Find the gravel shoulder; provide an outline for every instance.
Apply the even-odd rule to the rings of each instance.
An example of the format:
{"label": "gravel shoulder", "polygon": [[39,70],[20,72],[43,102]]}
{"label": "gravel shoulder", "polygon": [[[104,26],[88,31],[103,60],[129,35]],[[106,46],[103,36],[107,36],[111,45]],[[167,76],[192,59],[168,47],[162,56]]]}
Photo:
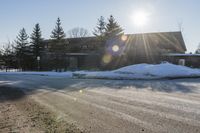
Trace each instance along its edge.
{"label": "gravel shoulder", "polygon": [[29,133],[33,132],[42,133],[56,133],[54,132],[61,133],[59,132],[68,133],[79,133],[83,132],[81,131],[72,124],[70,124],[65,121],[57,119],[57,117],[55,113],[50,111],[45,107],[41,105],[33,99],[25,94],[23,91],[18,88],[13,88],[2,86],[0,88],[0,132],[4,133],[8,132],[23,133]]}

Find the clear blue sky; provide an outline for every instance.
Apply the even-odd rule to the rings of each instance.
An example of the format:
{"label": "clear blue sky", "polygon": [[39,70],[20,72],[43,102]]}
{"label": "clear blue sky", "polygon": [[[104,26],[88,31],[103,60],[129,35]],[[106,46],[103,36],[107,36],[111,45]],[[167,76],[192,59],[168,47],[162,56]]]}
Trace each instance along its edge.
{"label": "clear blue sky", "polygon": [[[30,34],[34,25],[39,22],[41,26],[44,38],[49,38],[51,32],[55,25],[55,22],[58,16],[61,18],[63,27],[66,32],[70,29],[74,27],[82,27],[92,31],[96,24],[98,19],[101,15],[107,17],[112,13],[118,22],[124,29],[126,33],[153,32],[175,31],[179,30],[178,23],[183,22],[183,34],[186,45],[189,53],[190,51],[194,52],[197,46],[200,41],[200,0],[0,0],[0,43],[7,42],[8,39],[13,40],[16,36],[21,28],[24,27],[27,31],[28,34]],[[138,10],[144,10],[150,14],[148,17],[148,23],[141,28],[135,25],[130,18],[131,14],[132,14]]]}

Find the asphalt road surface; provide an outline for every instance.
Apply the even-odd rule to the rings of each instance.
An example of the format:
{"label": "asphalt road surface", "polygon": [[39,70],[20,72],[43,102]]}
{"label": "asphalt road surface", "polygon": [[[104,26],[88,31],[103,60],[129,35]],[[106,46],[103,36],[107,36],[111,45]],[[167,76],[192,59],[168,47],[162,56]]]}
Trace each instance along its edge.
{"label": "asphalt road surface", "polygon": [[165,80],[110,80],[76,79],[69,79],[62,77],[54,77],[30,75],[0,75],[0,85],[16,87],[24,90],[28,96],[43,105],[49,108],[49,110],[54,111],[58,114],[57,118],[66,120],[70,123],[74,123],[79,128],[92,133],[133,133],[142,132],[153,133],[158,132],[181,133],[200,133],[200,79],[187,79]]}

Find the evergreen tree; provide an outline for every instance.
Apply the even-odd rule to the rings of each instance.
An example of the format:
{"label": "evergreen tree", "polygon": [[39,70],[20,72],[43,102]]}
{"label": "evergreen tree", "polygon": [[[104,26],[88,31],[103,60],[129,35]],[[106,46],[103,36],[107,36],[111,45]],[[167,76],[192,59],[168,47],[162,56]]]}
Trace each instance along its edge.
{"label": "evergreen tree", "polygon": [[26,52],[26,48],[28,45],[28,38],[29,38],[27,34],[25,29],[23,28],[22,28],[19,33],[17,37],[16,38],[15,42],[16,44],[15,49],[17,53],[16,53],[18,58],[22,58],[22,57],[25,53]]}
{"label": "evergreen tree", "polygon": [[34,28],[33,31],[33,33],[31,35],[30,40],[31,38],[31,42],[33,49],[33,53],[35,58],[38,56],[40,56],[40,48],[43,38],[42,40],[42,35],[39,23],[37,23]]}
{"label": "evergreen tree", "polygon": [[29,38],[27,34],[25,29],[23,28],[22,28],[19,33],[17,37],[16,38],[15,43],[16,41],[17,47],[18,49],[22,49],[26,47],[28,44],[28,38]]}
{"label": "evergreen tree", "polygon": [[110,38],[123,34],[123,30],[120,26],[116,21],[114,17],[111,15],[110,16],[108,20],[108,22],[106,26],[106,34],[105,32],[106,37]]}
{"label": "evergreen tree", "polygon": [[64,53],[65,55],[66,46],[65,39],[64,39],[66,35],[65,34],[62,27],[61,28],[61,23],[60,18],[58,18],[56,24],[56,25],[53,31],[52,32],[51,38],[53,39],[50,51],[55,54],[54,55],[52,58],[53,60],[52,64],[53,66],[56,70],[57,71],[61,71],[63,62],[65,61],[64,56],[65,58]]}
{"label": "evergreen tree", "polygon": [[103,40],[103,39],[105,36],[106,27],[106,23],[103,16],[101,16],[98,20],[96,28],[94,30],[93,34],[98,38],[101,40]]}
{"label": "evergreen tree", "polygon": [[51,38],[56,40],[59,41],[65,38],[66,35],[65,34],[63,29],[61,25],[61,21],[60,18],[58,18],[56,24],[56,25],[52,32]]}
{"label": "evergreen tree", "polygon": [[16,46],[14,47],[16,51],[16,55],[18,60],[18,67],[21,67],[23,69],[27,66],[24,64],[28,63],[26,61],[27,56],[26,55],[31,51],[28,51],[28,47],[27,47],[29,43],[28,42],[28,38],[29,38],[27,34],[25,29],[23,28],[22,28],[19,33],[15,40]]}

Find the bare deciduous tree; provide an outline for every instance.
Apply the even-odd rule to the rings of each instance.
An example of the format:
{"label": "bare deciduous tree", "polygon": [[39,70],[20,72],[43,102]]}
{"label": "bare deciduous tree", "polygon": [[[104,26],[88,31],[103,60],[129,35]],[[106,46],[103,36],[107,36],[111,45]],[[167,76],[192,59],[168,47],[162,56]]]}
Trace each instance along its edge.
{"label": "bare deciduous tree", "polygon": [[200,54],[200,42],[199,44],[196,51],[195,52],[196,54]]}
{"label": "bare deciduous tree", "polygon": [[177,23],[178,29],[179,31],[183,32],[184,30],[183,26],[183,22],[181,21]]}
{"label": "bare deciduous tree", "polygon": [[3,44],[1,51],[3,55],[7,55],[6,56],[12,53],[14,53],[14,42],[12,42],[9,40],[8,39],[8,43]]}
{"label": "bare deciduous tree", "polygon": [[68,34],[70,38],[77,38],[82,37],[86,37],[90,35],[87,29],[82,28],[78,27],[76,27],[68,31]]}
{"label": "bare deciduous tree", "polygon": [[16,62],[14,60],[15,53],[14,52],[14,47],[13,49],[14,44],[12,42],[8,41],[8,43],[4,44],[1,50],[2,54],[2,60],[6,63],[4,64],[5,66],[6,72],[7,70],[7,69],[15,66]]}

